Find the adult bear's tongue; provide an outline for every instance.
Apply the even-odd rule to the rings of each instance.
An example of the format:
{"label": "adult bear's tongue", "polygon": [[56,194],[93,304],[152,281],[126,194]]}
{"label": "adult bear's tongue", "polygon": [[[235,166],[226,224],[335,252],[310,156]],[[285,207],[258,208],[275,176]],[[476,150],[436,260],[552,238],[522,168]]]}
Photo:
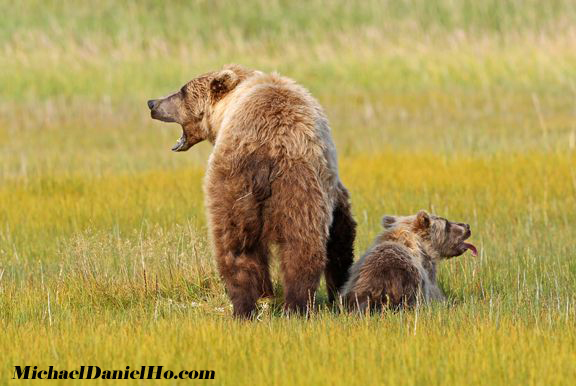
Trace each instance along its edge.
{"label": "adult bear's tongue", "polygon": [[473,244],[467,243],[466,242],[462,244],[467,248],[465,249],[469,249],[474,257],[477,257],[478,254],[477,249]]}

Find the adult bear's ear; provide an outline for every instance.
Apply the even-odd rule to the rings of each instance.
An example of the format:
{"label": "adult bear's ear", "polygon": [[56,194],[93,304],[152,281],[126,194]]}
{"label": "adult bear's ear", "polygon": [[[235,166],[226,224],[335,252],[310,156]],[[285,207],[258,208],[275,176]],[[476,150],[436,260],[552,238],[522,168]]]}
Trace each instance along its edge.
{"label": "adult bear's ear", "polygon": [[213,101],[218,101],[225,95],[233,89],[234,89],[239,82],[239,78],[237,74],[233,71],[228,69],[216,73],[210,83],[210,93]]}
{"label": "adult bear's ear", "polygon": [[417,214],[414,226],[418,229],[426,229],[430,227],[430,218],[429,214],[425,211],[424,210],[420,210]]}

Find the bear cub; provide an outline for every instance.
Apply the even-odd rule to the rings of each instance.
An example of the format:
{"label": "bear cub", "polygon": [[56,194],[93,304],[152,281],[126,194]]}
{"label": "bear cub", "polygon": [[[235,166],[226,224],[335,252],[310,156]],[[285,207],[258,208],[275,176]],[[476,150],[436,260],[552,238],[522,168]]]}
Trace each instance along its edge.
{"label": "bear cub", "polygon": [[425,211],[420,211],[414,216],[384,216],[382,220],[383,231],[376,239],[373,245],[350,269],[349,279],[342,289],[343,298],[348,308],[363,311],[369,306],[372,310],[386,306],[395,309],[405,306],[410,307],[415,305],[418,299],[427,302],[431,300],[443,300],[444,296],[436,282],[436,265],[440,260],[462,255],[466,250],[471,250],[473,256],[477,256],[477,248],[466,241],[471,235],[470,225],[452,222],[444,218],[429,214]]}

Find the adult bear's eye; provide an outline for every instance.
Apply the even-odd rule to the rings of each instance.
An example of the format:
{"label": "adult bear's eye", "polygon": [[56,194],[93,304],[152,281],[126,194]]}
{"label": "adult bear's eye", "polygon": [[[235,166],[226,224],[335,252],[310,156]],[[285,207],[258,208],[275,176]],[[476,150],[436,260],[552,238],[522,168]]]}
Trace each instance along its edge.
{"label": "adult bear's eye", "polygon": [[445,228],[445,232],[448,233],[450,232],[450,229],[451,225],[449,221],[448,220],[444,220],[446,221]]}
{"label": "adult bear's eye", "polygon": [[186,87],[182,87],[180,91],[180,92],[182,96],[182,97],[186,97],[187,95],[187,89]]}

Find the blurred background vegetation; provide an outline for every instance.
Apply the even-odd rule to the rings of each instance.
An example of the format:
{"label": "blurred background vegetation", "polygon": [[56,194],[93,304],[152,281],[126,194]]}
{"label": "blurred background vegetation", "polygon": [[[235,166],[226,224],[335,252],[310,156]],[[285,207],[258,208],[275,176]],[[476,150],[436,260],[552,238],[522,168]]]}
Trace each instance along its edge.
{"label": "blurred background vegetation", "polygon": [[224,63],[237,63],[267,71],[278,71],[308,86],[328,109],[341,155],[404,149],[416,149],[446,153],[490,153],[498,151],[536,151],[574,146],[574,98],[576,91],[575,2],[563,0],[537,1],[408,0],[392,1],[192,1],[99,1],[28,1],[0,3],[0,12],[5,15],[0,26],[1,143],[10,145],[8,154],[2,152],[0,176],[17,175],[24,166],[29,173],[46,164],[67,170],[136,169],[190,165],[191,160],[205,160],[206,146],[182,156],[152,151],[166,148],[179,132],[149,120],[144,104],[148,98],[167,94],[198,74],[221,67]]}

